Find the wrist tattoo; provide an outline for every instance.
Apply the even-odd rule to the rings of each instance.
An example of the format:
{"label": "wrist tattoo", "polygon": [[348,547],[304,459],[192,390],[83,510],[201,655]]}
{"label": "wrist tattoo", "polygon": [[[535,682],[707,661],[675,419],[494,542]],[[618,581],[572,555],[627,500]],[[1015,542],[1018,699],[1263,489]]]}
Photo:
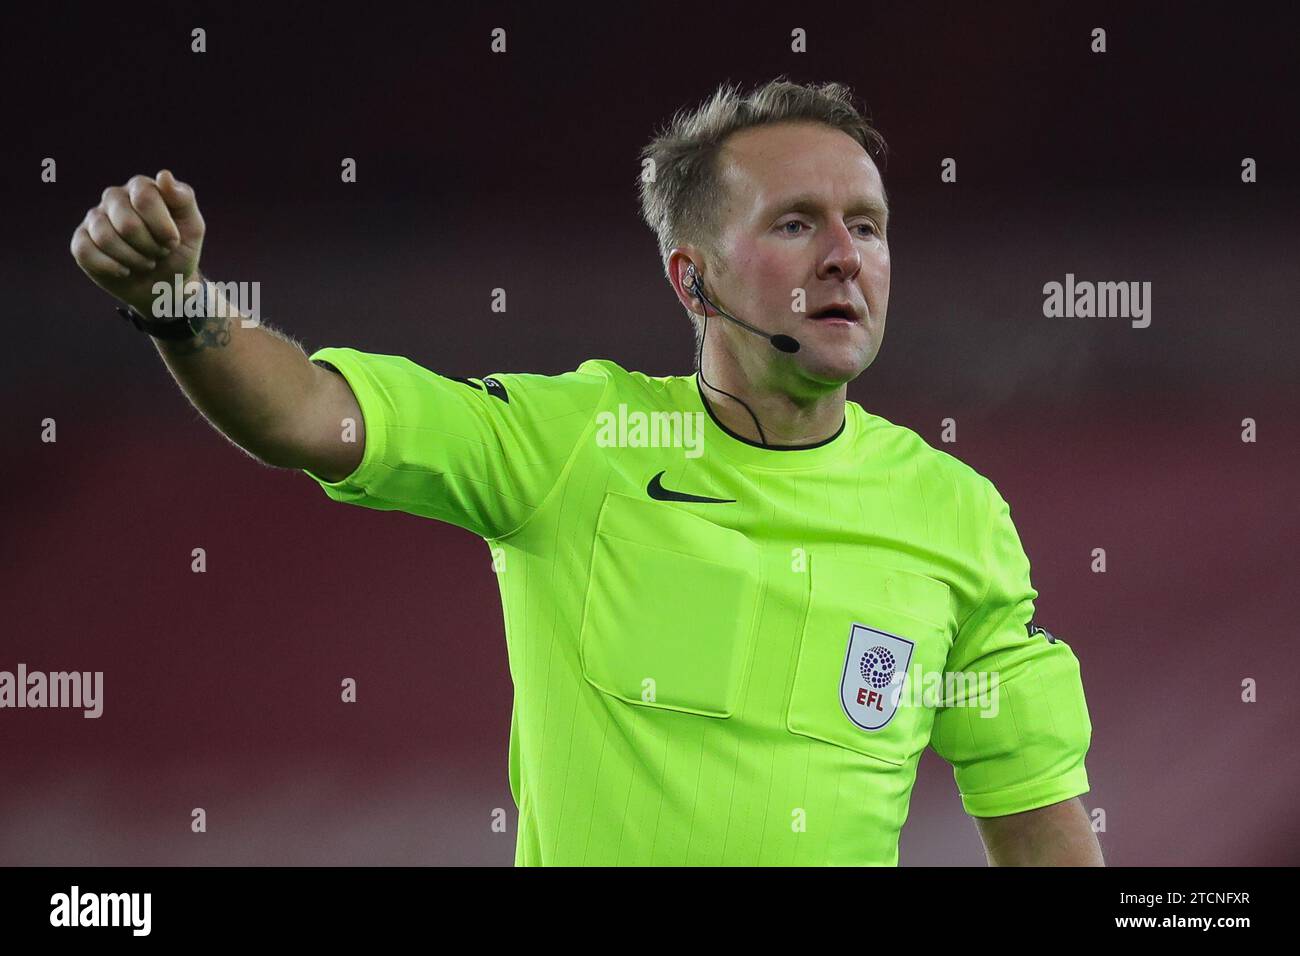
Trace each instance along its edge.
{"label": "wrist tattoo", "polygon": [[225,316],[214,315],[204,317],[202,326],[193,338],[182,340],[165,342],[166,352],[176,356],[186,356],[210,349],[227,347],[231,339],[231,319]]}

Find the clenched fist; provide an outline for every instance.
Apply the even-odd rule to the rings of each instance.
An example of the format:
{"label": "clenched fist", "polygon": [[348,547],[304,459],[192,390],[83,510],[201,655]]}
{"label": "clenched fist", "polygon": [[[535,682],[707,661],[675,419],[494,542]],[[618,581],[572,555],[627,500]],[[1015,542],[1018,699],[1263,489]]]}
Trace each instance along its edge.
{"label": "clenched fist", "polygon": [[179,273],[187,283],[197,273],[205,226],[192,188],[176,180],[165,168],[154,178],[136,174],[124,185],[105,188],[99,205],[90,209],[72,237],[70,248],[76,263],[97,285],[145,315],[151,315],[152,286],[161,280],[171,285]]}

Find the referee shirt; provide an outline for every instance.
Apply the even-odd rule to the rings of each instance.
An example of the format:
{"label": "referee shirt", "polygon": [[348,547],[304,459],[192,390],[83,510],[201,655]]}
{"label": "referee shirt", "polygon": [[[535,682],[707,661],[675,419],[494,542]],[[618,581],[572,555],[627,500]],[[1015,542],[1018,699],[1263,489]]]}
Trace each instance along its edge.
{"label": "referee shirt", "polygon": [[310,357],[340,372],[355,393],[365,424],[364,456],[354,473],[334,483],[306,471],[336,501],[433,518],[467,529],[488,542],[500,585],[513,694],[508,780],[519,812],[516,865],[894,865],[918,762],[927,743],[952,766],[965,810],[976,817],[1031,810],[1088,792],[1084,760],[1092,735],[1077,660],[1068,645],[1032,623],[1037,592],[1007,504],[988,480],[912,432],[847,401],[842,429],[816,446],[768,449],[732,434],[715,419],[693,376],[651,377],[596,358],[560,375],[505,373],[472,380],[443,377],[402,357],[325,347]]}

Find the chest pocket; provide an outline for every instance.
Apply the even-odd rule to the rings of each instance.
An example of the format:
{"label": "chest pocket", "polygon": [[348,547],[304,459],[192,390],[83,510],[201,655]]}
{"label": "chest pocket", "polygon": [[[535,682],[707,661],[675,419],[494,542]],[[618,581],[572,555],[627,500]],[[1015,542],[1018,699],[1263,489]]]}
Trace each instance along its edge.
{"label": "chest pocket", "polygon": [[950,591],[945,583],[915,572],[814,554],[810,557],[811,592],[786,719],[789,732],[837,745],[896,766],[904,764],[927,743],[934,713],[926,686],[935,689],[935,673],[941,677],[950,646]]}
{"label": "chest pocket", "polygon": [[730,717],[737,708],[741,685],[753,645],[762,575],[758,549],[743,533],[719,526],[672,503],[638,499],[612,492],[606,495],[598,521],[579,640],[583,678],[600,690],[627,703],[720,718]]}

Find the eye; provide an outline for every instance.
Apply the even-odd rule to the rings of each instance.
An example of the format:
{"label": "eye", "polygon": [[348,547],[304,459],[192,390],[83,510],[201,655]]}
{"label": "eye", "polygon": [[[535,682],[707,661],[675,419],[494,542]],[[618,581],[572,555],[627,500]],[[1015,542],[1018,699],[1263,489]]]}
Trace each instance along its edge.
{"label": "eye", "polygon": [[787,235],[798,235],[799,231],[791,232],[786,228],[792,225],[801,227],[805,224],[798,220],[791,220],[781,224],[778,228],[781,230]]}
{"label": "eye", "polygon": [[865,235],[870,236],[874,236],[878,234],[874,223],[869,221],[866,222],[860,223],[854,228],[860,228],[865,227],[869,232]]}

